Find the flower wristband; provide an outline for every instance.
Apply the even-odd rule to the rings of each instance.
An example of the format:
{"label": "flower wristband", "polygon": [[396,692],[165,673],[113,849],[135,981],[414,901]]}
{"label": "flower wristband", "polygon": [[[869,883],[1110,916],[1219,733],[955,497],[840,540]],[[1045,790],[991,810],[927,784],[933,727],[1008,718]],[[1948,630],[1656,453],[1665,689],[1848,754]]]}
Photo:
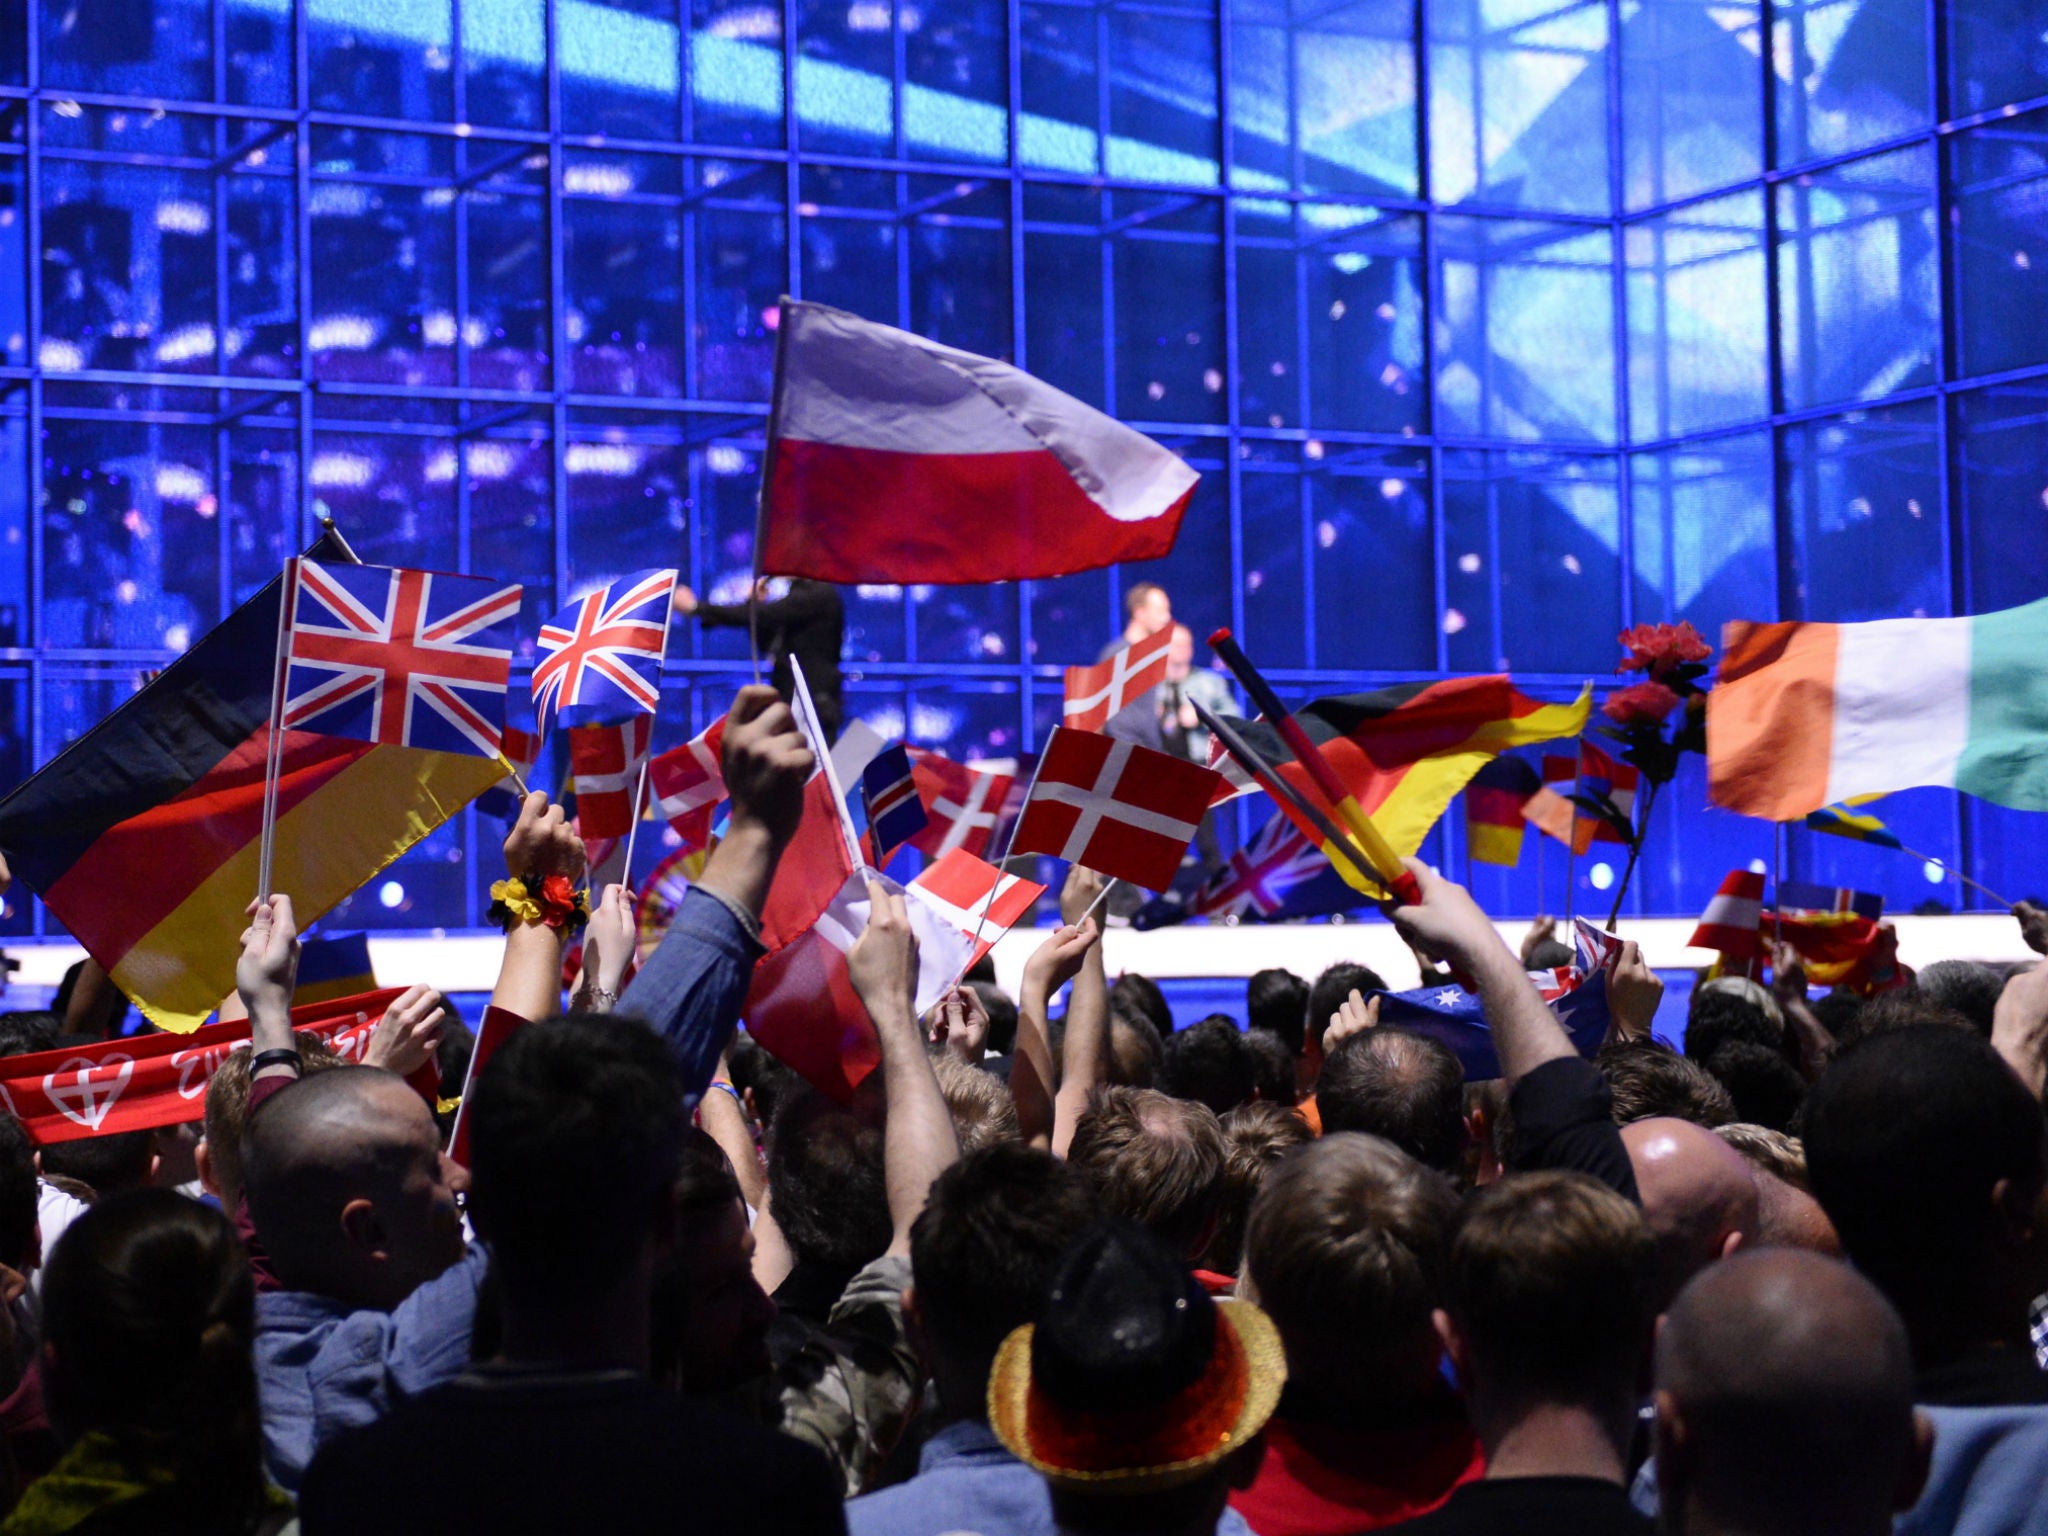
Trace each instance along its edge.
{"label": "flower wristband", "polygon": [[589,912],[586,894],[575,887],[567,876],[556,874],[543,877],[532,873],[524,877],[494,882],[490,888],[492,903],[486,915],[505,932],[522,923],[538,923],[559,931],[578,932],[588,923]]}

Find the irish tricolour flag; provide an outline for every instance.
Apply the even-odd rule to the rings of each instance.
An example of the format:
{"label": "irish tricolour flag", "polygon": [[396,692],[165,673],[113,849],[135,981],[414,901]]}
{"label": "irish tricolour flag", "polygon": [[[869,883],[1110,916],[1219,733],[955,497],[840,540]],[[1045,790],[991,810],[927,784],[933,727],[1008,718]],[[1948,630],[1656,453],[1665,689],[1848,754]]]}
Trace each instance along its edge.
{"label": "irish tricolour flag", "polygon": [[1732,622],[1725,629],[1720,677],[1707,702],[1710,793],[1713,803],[1750,815],[1784,821],[1856,796],[1923,786],[1952,787],[2000,805],[2048,811],[2048,598],[2022,607],[1973,617],[1834,624]]}
{"label": "irish tricolour flag", "polygon": [[978,583],[1057,575],[1167,555],[1198,477],[1178,456],[1117,421],[1010,366],[817,304],[785,300],[781,309],[776,380],[763,508],[763,570],[842,583]]}

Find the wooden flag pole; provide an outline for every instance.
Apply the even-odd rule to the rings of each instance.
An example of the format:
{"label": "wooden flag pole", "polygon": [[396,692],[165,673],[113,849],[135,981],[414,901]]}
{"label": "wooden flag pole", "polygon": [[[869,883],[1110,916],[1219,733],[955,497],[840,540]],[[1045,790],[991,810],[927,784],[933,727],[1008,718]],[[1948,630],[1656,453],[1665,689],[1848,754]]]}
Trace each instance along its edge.
{"label": "wooden flag pole", "polygon": [[1120,883],[1118,878],[1112,877],[1106,881],[1102,889],[1081,916],[1075,926],[1086,922],[1104,902],[1114,888]]}
{"label": "wooden flag pole", "polygon": [[2014,904],[1978,881],[1945,862],[1901,845],[1899,851],[1911,857],[1920,859],[1925,863],[1941,869],[1964,884],[1979,891],[2001,906],[2011,910]]}
{"label": "wooden flag pole", "polygon": [[268,726],[259,849],[258,904],[267,904],[271,895],[279,781],[282,772],[284,703],[288,676],[288,657],[298,582],[300,557],[287,560],[281,581],[278,625]]}

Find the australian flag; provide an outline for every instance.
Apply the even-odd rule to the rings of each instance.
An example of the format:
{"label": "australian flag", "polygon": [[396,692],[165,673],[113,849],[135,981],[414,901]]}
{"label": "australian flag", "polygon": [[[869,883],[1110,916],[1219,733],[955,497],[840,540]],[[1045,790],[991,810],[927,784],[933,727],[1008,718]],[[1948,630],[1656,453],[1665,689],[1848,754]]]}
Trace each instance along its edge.
{"label": "australian flag", "polygon": [[543,720],[550,705],[564,725],[618,724],[637,714],[653,714],[659,705],[659,684],[671,599],[679,572],[667,569],[637,572],[585,595],[541,627],[532,684],[533,697]]}
{"label": "australian flag", "polygon": [[862,786],[876,867],[885,866],[890,854],[926,828],[929,820],[916,786],[907,749],[901,742],[883,748],[862,770]]}
{"label": "australian flag", "polygon": [[[1499,1078],[1499,1062],[1478,996],[1453,983],[1405,992],[1380,992],[1379,1022],[1436,1038],[1458,1056],[1468,1082]],[[1553,971],[1530,972],[1530,980],[1559,1019],[1580,1055],[1592,1056],[1606,1038],[1610,1026],[1605,977],[1620,949],[1620,941],[1598,932],[1580,918],[1576,942],[1578,964]]]}
{"label": "australian flag", "polygon": [[302,559],[294,561],[283,724],[285,728],[353,740],[486,757],[496,757],[501,749],[512,646],[523,590],[487,579],[374,566],[332,565]]}

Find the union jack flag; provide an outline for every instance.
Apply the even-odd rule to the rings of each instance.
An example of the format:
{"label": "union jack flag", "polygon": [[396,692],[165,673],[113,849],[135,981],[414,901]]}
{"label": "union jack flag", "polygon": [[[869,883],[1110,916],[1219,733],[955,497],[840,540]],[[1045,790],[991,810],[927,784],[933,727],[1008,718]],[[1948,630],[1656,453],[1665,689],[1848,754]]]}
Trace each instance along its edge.
{"label": "union jack flag", "polygon": [[671,596],[679,573],[670,569],[638,572],[583,596],[541,627],[537,644],[542,655],[533,672],[532,689],[538,712],[553,707],[558,718],[567,725],[615,723],[637,713],[653,714],[659,704],[659,676],[665,647]]}
{"label": "union jack flag", "polygon": [[501,749],[514,627],[522,599],[522,588],[485,579],[375,566],[327,565],[302,558],[294,562],[283,725],[287,728],[355,740],[495,758]]}
{"label": "union jack flag", "polygon": [[1285,816],[1273,815],[1245,847],[1237,852],[1190,898],[1188,915],[1239,916],[1249,910],[1266,919],[1282,910],[1291,891],[1329,866],[1326,856],[1300,833]]}

